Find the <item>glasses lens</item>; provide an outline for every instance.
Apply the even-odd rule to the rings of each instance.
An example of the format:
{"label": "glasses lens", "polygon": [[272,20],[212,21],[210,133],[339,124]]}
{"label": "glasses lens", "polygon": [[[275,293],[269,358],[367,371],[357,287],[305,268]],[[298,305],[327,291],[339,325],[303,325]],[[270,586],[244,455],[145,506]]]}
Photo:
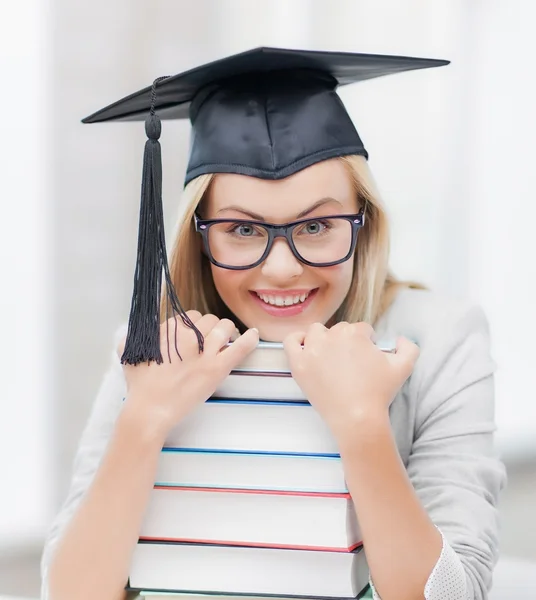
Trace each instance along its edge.
{"label": "glasses lens", "polygon": [[268,244],[268,235],[266,230],[261,226],[250,223],[232,222],[213,223],[208,230],[208,242],[211,253],[216,261],[224,265],[236,267],[244,267],[255,263],[260,259]]}
{"label": "glasses lens", "polygon": [[303,259],[316,264],[324,264],[339,261],[346,257],[351,249],[352,235],[352,226],[349,220],[337,218],[311,219],[298,225],[293,229],[292,238],[297,251]]}

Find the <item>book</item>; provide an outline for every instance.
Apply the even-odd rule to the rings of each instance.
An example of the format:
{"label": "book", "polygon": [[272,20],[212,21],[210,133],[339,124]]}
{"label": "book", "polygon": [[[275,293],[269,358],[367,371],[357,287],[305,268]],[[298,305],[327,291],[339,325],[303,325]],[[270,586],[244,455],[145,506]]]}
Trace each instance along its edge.
{"label": "book", "polygon": [[232,399],[241,399],[260,400],[268,398],[272,401],[296,401],[307,402],[307,398],[297,383],[290,374],[284,373],[280,373],[233,371],[225,379],[216,389],[213,398]]}
{"label": "book", "polygon": [[368,566],[362,546],[352,552],[339,552],[246,547],[203,544],[148,542],[139,541],[133,551],[128,589],[149,592],[164,592],[181,591],[190,593],[247,595],[252,596],[265,595],[347,599],[356,598],[368,585]]}
{"label": "book", "polygon": [[349,494],[321,494],[218,489],[156,487],[152,490],[139,535],[140,540],[184,542],[247,546],[254,546],[346,552],[353,550],[362,543],[361,535],[352,501]]}
{"label": "book", "polygon": [[233,452],[170,448],[163,448],[159,458],[155,482],[157,486],[168,486],[242,489],[257,490],[282,490],[299,492],[348,493],[341,458],[333,455],[288,455],[271,453],[238,451]]}
{"label": "book", "polygon": [[[254,351],[249,354],[233,371],[236,373],[275,374],[290,374],[290,368],[284,348],[283,343],[279,342],[270,342],[260,341]],[[392,353],[396,351],[396,343],[392,340],[378,340],[376,344],[378,348],[385,352]],[[231,345],[232,341],[226,345]]]}
{"label": "book", "polygon": [[327,455],[338,456],[339,452],[335,439],[329,429],[315,409],[308,403],[292,402],[232,400],[209,400],[199,406],[170,431],[164,444],[165,448],[173,448],[299,454]]}

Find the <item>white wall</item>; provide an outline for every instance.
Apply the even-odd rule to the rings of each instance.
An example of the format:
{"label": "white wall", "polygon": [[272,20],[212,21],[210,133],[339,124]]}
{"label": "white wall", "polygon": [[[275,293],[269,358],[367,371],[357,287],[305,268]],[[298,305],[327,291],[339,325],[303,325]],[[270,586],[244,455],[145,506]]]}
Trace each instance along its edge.
{"label": "white wall", "polygon": [[493,326],[495,357],[500,366],[497,380],[499,436],[504,452],[513,458],[536,454],[536,321],[534,314],[536,291],[536,269],[534,262],[536,255],[536,167],[536,87],[534,61],[536,54],[536,37],[533,32],[536,19],[536,4],[527,0],[504,2],[500,0],[481,0],[474,5],[476,27],[473,33],[473,73],[474,83],[467,110],[472,115],[468,161],[472,168],[469,183],[470,204],[468,218],[471,225],[469,244],[469,294],[481,299]]}
{"label": "white wall", "polygon": [[0,113],[2,117],[2,140],[0,144],[1,211],[0,224],[0,333],[0,379],[2,386],[0,407],[0,551],[37,540],[42,536],[50,512],[51,444],[49,437],[51,414],[49,379],[50,367],[50,290],[48,284],[51,266],[49,247],[49,218],[46,140],[50,134],[47,109],[47,57],[46,4],[39,0],[30,0],[6,5],[0,20]]}

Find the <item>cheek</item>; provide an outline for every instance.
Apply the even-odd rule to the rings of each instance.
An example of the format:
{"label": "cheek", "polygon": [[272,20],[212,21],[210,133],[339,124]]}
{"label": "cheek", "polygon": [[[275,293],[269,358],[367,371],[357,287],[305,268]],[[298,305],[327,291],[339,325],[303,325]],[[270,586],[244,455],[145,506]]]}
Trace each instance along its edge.
{"label": "cheek", "polygon": [[235,305],[240,296],[237,291],[241,289],[245,283],[248,275],[247,271],[234,271],[226,269],[221,269],[212,265],[211,266],[212,276],[216,290],[223,301],[229,308]]}
{"label": "cheek", "polygon": [[344,296],[349,289],[352,281],[353,271],[353,261],[347,261],[344,263],[323,269],[322,268],[324,282],[331,290],[333,294],[337,295],[341,294]]}

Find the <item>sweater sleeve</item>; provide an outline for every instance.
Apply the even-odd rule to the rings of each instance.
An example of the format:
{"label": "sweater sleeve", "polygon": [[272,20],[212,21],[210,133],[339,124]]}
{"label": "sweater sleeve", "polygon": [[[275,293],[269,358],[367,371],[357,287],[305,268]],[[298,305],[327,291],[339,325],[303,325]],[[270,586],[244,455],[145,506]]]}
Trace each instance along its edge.
{"label": "sweater sleeve", "polygon": [[[494,448],[495,417],[494,382],[495,363],[491,357],[489,329],[486,317],[480,307],[475,306],[439,316],[423,337],[420,356],[413,374],[408,383],[407,393],[417,398],[414,439],[407,466],[408,475],[424,508],[443,536],[442,552],[427,582],[423,593],[426,600],[487,600],[492,583],[492,573],[498,559],[499,529],[498,499],[506,480],[505,469]],[[374,599],[380,598],[371,584]]]}
{"label": "sweater sleeve", "polygon": [[66,498],[50,527],[46,538],[41,559],[41,600],[48,600],[49,596],[48,583],[48,572],[51,561],[58,544],[66,528],[91,484],[105,452],[116,420],[119,414],[126,391],[126,387],[121,364],[116,353],[116,347],[121,337],[124,333],[124,326],[116,332],[114,348],[112,353],[110,366],[102,382],[80,440],[74,461],[71,482]]}

